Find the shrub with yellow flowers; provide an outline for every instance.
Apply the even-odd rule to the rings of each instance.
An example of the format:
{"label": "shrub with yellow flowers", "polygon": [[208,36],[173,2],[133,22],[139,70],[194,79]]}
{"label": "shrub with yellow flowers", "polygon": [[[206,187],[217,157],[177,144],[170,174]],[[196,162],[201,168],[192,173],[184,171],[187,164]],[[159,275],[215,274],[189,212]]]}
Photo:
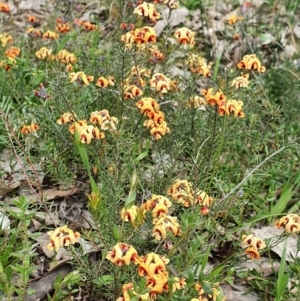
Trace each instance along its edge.
{"label": "shrub with yellow flowers", "polygon": [[[272,160],[297,132],[297,125],[280,140],[287,128],[281,128],[280,117],[293,115],[290,111],[284,113],[268,99],[269,91],[263,87],[270,77],[266,51],[275,52],[270,46],[258,47],[259,41],[252,37],[244,44],[250,22],[247,13],[249,8],[245,1],[232,13],[215,15],[204,6],[199,24],[194,22],[192,14],[180,24],[178,18],[179,0],[111,1],[109,11],[100,6],[92,13],[88,12],[95,4],[64,0],[51,2],[57,12],[49,22],[33,15],[28,15],[21,38],[5,29],[0,34],[0,92],[4,105],[0,109],[0,140],[10,141],[15,153],[24,155],[24,161],[38,163],[46,176],[44,181],[30,181],[35,198],[46,219],[47,230],[46,245],[40,244],[48,258],[51,268],[59,260],[71,260],[72,267],[80,273],[82,290],[72,290],[68,299],[85,298],[125,301],[147,300],[226,301],[226,287],[241,277],[243,282],[252,282],[234,268],[243,261],[260,259],[265,255],[264,248],[272,249],[271,243],[251,234],[247,219],[252,216],[251,224],[281,215],[275,226],[283,232],[280,238],[295,237],[300,231],[300,217],[295,212],[284,216],[278,209],[281,204],[273,206],[270,191],[276,188],[277,179],[271,182],[265,177],[278,176]],[[288,158],[284,157],[278,166],[286,166],[289,158],[293,163],[290,173],[298,168],[297,151]],[[10,19],[10,7],[0,2],[0,11],[4,21]],[[261,173],[256,181],[256,171],[265,164],[270,168]],[[15,178],[6,169],[2,176],[5,181]],[[57,186],[65,191],[59,193],[53,188],[48,199],[47,188]],[[257,217],[258,212],[271,209],[272,213]],[[231,41],[227,48],[221,43],[226,39]],[[269,192],[258,193],[263,185]],[[69,196],[61,202],[57,195]],[[33,228],[41,226],[33,219]],[[52,300],[60,300],[54,291]],[[2,135],[2,124],[6,135]]]}

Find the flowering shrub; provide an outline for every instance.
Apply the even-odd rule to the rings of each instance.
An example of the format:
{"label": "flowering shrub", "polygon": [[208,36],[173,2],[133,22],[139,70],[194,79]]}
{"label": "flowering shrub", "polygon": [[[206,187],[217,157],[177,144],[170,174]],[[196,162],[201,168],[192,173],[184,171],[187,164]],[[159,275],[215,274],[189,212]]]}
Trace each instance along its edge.
{"label": "flowering shrub", "polygon": [[[226,301],[224,285],[233,283],[233,278],[245,280],[245,276],[234,270],[242,261],[259,259],[272,249],[270,243],[251,234],[244,235],[248,219],[265,210],[264,220],[279,214],[278,206],[261,201],[260,189],[271,190],[275,184],[270,180],[265,183],[263,178],[250,177],[269,157],[272,149],[277,153],[279,146],[276,128],[271,130],[277,139],[258,140],[281,114],[270,102],[264,89],[264,76],[268,76],[269,66],[260,48],[246,47],[242,54],[229,59],[211,54],[206,49],[206,41],[200,37],[200,31],[194,30],[189,25],[173,27],[171,20],[180,6],[178,0],[155,1],[118,1],[111,4],[109,21],[104,24],[91,15],[80,19],[84,9],[75,1],[54,1],[58,15],[49,24],[34,16],[28,16],[23,42],[6,32],[0,32],[0,71],[5,84],[0,90],[10,96],[17,119],[1,112],[8,132],[17,129],[14,138],[27,161],[36,160],[47,175],[47,186],[65,182],[80,190],[80,207],[73,203],[67,211],[58,213],[59,222],[53,216],[56,209],[44,195],[42,182],[39,188],[41,207],[51,218],[46,249],[57,256],[67,250],[75,269],[80,272],[90,294],[109,300],[151,300]],[[230,34],[234,32],[240,44],[245,31],[247,5],[242,4],[237,12],[224,17],[224,25]],[[300,218],[296,213],[280,217],[275,226],[293,236],[300,231]],[[0,3],[0,13],[10,13],[9,5]],[[265,175],[277,175],[270,163]],[[158,33],[157,26],[162,21],[166,26],[162,33]],[[213,269],[207,269],[211,258],[217,258]],[[96,252],[95,260],[88,257],[89,252]],[[260,221],[253,218],[250,225]]]}

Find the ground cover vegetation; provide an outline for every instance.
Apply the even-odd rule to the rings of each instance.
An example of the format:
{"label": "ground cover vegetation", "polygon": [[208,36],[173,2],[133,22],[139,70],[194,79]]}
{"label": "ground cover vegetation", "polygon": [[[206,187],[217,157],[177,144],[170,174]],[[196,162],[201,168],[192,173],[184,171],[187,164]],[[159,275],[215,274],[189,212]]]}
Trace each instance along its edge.
{"label": "ground cover vegetation", "polygon": [[251,300],[300,300],[299,281],[300,276],[299,156],[300,125],[299,18],[299,1],[159,1],[95,1],[88,3],[65,1],[45,1],[52,17],[42,19],[30,14],[26,15],[26,24],[19,30],[4,31],[13,22],[11,6],[0,1],[0,98],[1,208],[0,295],[2,300],[181,300],[192,301]]}

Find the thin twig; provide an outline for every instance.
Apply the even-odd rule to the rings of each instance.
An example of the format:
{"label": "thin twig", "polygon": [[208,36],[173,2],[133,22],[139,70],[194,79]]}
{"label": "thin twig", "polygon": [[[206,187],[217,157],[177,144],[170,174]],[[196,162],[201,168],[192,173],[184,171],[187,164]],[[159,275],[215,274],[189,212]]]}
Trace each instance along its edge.
{"label": "thin twig", "polygon": [[252,169],[252,171],[247,174],[242,180],[239,184],[238,184],[228,193],[219,201],[221,202],[228,198],[231,195],[245,183],[248,179],[251,176],[258,170],[259,170],[261,166],[271,159],[273,157],[281,152],[287,148],[292,144],[300,140],[300,137],[298,137],[291,141],[289,145],[281,147],[281,148],[273,153],[269,156],[265,158],[262,162]]}

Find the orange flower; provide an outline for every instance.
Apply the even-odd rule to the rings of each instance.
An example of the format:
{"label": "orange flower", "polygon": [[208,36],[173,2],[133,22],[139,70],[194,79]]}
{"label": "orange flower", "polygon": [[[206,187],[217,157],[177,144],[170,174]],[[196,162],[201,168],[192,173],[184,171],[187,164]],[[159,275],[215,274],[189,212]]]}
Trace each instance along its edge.
{"label": "orange flower", "polygon": [[167,4],[170,9],[176,9],[180,7],[179,2],[178,0],[165,0],[164,3],[165,4]]}
{"label": "orange flower", "polygon": [[214,91],[214,89],[212,88],[207,89],[209,90],[202,90],[202,94],[204,95],[207,102],[209,104],[213,106],[216,105],[221,106],[219,105],[225,104],[226,98],[226,97],[221,90]]}
{"label": "orange flower", "polygon": [[43,34],[43,38],[46,39],[54,40],[58,38],[59,36],[59,34],[50,30],[48,30]]}
{"label": "orange flower", "polygon": [[220,115],[222,116],[226,114],[227,115],[233,114],[235,118],[236,117],[244,118],[245,116],[244,112],[242,111],[243,101],[231,99],[221,104],[218,109]]}
{"label": "orange flower", "polygon": [[52,50],[45,48],[47,47],[43,47],[41,48],[36,52],[35,53],[36,57],[37,57],[42,60],[43,60],[50,56],[52,52]]}
{"label": "orange flower", "polygon": [[140,110],[141,114],[147,115],[150,112],[154,112],[159,110],[159,105],[155,99],[148,97],[147,97],[140,99],[136,104],[136,105]]}
{"label": "orange flower", "polygon": [[178,222],[177,221],[177,217],[173,217],[169,215],[165,215],[155,220],[154,219],[155,223],[152,236],[157,240],[166,239],[167,235],[167,231],[171,231],[174,236],[179,236],[183,233],[182,232],[179,228],[180,226]]}
{"label": "orange flower", "polygon": [[167,194],[171,196],[173,200],[180,204],[182,204],[186,207],[189,207],[191,204],[194,196],[194,192],[192,188],[192,183],[191,183],[186,180],[182,180],[176,179],[174,184],[167,190]]}
{"label": "orange flower", "polygon": [[128,85],[130,86],[125,86],[124,89],[124,98],[127,99],[133,99],[142,95],[143,95],[143,91],[135,85]]}
{"label": "orange flower", "polygon": [[171,80],[161,73],[155,73],[150,80],[150,85],[151,87],[157,89],[155,90],[162,93],[166,93],[171,90]]}
{"label": "orange flower", "polygon": [[98,79],[96,83],[96,86],[100,87],[105,88],[109,85],[112,86],[114,86],[114,78],[110,76],[107,78],[102,77],[98,78]]}
{"label": "orange flower", "polygon": [[186,280],[185,278],[174,277],[173,281],[174,280],[172,287],[172,292],[174,293],[175,291],[183,288],[187,285]]}
{"label": "orange flower", "polygon": [[260,239],[256,237],[252,234],[248,234],[250,235],[243,235],[242,237],[243,241],[242,243],[243,245],[247,245],[254,248],[255,249],[264,249],[266,246],[262,239]]}
{"label": "orange flower", "polygon": [[207,207],[203,206],[201,206],[200,211],[201,214],[204,215],[208,215],[210,211]]}
{"label": "orange flower", "polygon": [[102,130],[109,130],[114,131],[116,130],[116,126],[118,123],[118,119],[115,117],[111,117],[109,114],[108,110],[103,110],[99,111],[95,111],[90,114],[90,122],[94,123],[95,124],[99,124]]}
{"label": "orange flower", "polygon": [[2,46],[3,47],[7,47],[5,46],[13,41],[13,37],[6,33],[2,33],[4,34],[0,34],[0,39]]}
{"label": "orange flower", "polygon": [[97,26],[87,21],[81,23],[81,27],[83,27],[87,32],[92,31],[97,29]]}
{"label": "orange flower", "polygon": [[74,232],[66,226],[61,226],[63,227],[59,227],[53,231],[49,231],[48,233],[50,236],[50,242],[47,246],[47,249],[51,251],[53,249],[57,252],[61,247],[66,246],[77,243],[79,238],[80,238],[80,233],[78,232]]}
{"label": "orange flower", "polygon": [[189,67],[192,73],[195,73],[203,75],[205,77],[211,77],[211,71],[210,73],[211,65],[212,64],[207,64],[205,60],[205,59],[198,55],[192,54],[191,53],[188,57],[188,60],[187,58],[186,63]]}
{"label": "orange flower", "polygon": [[62,49],[64,50],[60,50],[56,56],[56,59],[61,62],[66,64],[70,64],[70,63],[72,64],[77,62],[77,60],[76,56],[72,53],[68,52],[69,51]]}
{"label": "orange flower", "polygon": [[174,35],[178,40],[179,44],[188,44],[192,46],[192,48],[195,44],[194,38],[195,34],[193,31],[185,27],[184,27],[177,29],[174,34]]}
{"label": "orange flower", "polygon": [[122,208],[120,215],[121,215],[121,219],[125,221],[125,222],[129,222],[128,221],[132,223],[134,222],[137,216],[137,211],[138,207],[134,205],[129,208],[125,209],[126,208]]}
{"label": "orange flower", "polygon": [[160,140],[162,137],[163,136],[170,132],[170,128],[168,127],[166,122],[165,121],[159,124],[156,124],[151,128],[150,133],[155,139],[156,140]]}
{"label": "orange flower", "polygon": [[67,23],[58,23],[55,29],[55,30],[60,32],[62,33],[66,33],[70,31],[71,31],[70,25]]}
{"label": "orange flower", "polygon": [[78,120],[78,121],[74,123],[69,126],[69,131],[71,134],[75,134],[75,130],[77,129],[77,130],[81,128],[82,127],[88,126],[87,125],[87,121],[85,120]]}
{"label": "orange flower", "polygon": [[260,258],[260,254],[259,253],[255,248],[251,247],[250,247],[246,249],[245,248],[245,253],[249,256],[250,256],[251,259],[258,259]]}
{"label": "orange flower", "polygon": [[81,72],[71,72],[69,75],[70,79],[71,77],[70,83],[76,82],[80,84],[89,85],[89,82],[93,81],[94,77],[92,76],[86,76],[84,72],[80,71]]}
{"label": "orange flower", "polygon": [[244,56],[242,61],[237,64],[238,69],[255,70],[259,72],[265,72],[266,70],[266,68],[264,67],[256,56],[256,54],[250,54]]}
{"label": "orange flower", "polygon": [[161,294],[163,291],[167,291],[168,289],[168,276],[162,273],[152,277],[146,277],[146,287],[151,289],[149,293],[151,300],[156,299],[157,294]]}
{"label": "orange flower", "polygon": [[29,125],[25,125],[20,129],[20,133],[25,135],[36,132],[39,128],[40,129],[39,125],[37,124],[32,123]]}
{"label": "orange flower", "polygon": [[134,248],[130,245],[123,243],[118,243],[113,247],[112,251],[109,251],[106,256],[106,259],[110,260],[113,263],[119,266],[128,265],[132,262],[136,264],[140,261],[139,260],[138,254],[135,248]]}
{"label": "orange flower", "polygon": [[283,228],[285,228],[286,233],[291,233],[300,232],[300,216],[296,214],[290,214],[288,215],[283,217],[278,221],[274,224],[276,225],[278,229]]}
{"label": "orange flower", "polygon": [[145,27],[139,28],[128,32],[124,35],[121,36],[121,41],[125,43],[125,49],[131,49],[134,43],[136,43],[138,48],[141,50],[145,49],[146,45],[149,43],[155,43],[156,41],[156,34],[154,28],[145,26],[147,27]]}
{"label": "orange flower", "polygon": [[[151,119],[154,123],[155,124],[160,124],[164,122],[165,116],[164,118],[164,113],[162,111],[158,111],[156,112],[149,112],[147,115],[147,117]],[[151,128],[151,126],[146,126],[147,128]]]}
{"label": "orange flower", "polygon": [[167,273],[166,266],[169,262],[169,259],[158,254],[151,252],[153,253],[149,253],[144,256],[140,256],[138,262],[139,266],[138,268],[138,272],[139,276],[143,277],[144,276],[148,276],[152,277],[158,274],[163,273]]}
{"label": "orange flower", "polygon": [[150,50],[151,56],[149,60],[152,63],[160,63],[164,61],[165,59],[165,58],[164,54],[157,49],[155,50]]}
{"label": "orange flower", "polygon": [[147,17],[150,23],[155,24],[156,22],[161,16],[155,9],[155,7],[153,4],[144,2],[143,3],[139,5],[134,9],[133,13],[142,16]]}
{"label": "orange flower", "polygon": [[238,89],[244,87],[248,87],[249,83],[249,74],[244,74],[242,75],[237,77],[232,80],[230,84],[231,87],[235,87],[235,89]]}
{"label": "orange flower", "polygon": [[68,113],[64,113],[56,122],[59,124],[65,124],[71,122],[75,120],[76,116],[72,111],[72,113],[70,112],[66,112]]}
{"label": "orange flower", "polygon": [[12,46],[14,47],[12,47],[5,51],[4,55],[9,58],[13,58],[13,59],[18,56],[20,55],[20,48],[16,47]]}
{"label": "orange flower", "polygon": [[8,5],[1,2],[0,3],[0,12],[9,13],[10,11],[10,7]]}
{"label": "orange flower", "polygon": [[121,23],[120,26],[121,29],[128,31],[132,30],[136,27],[135,26],[134,24]]}
{"label": "orange flower", "polygon": [[32,38],[36,38],[42,35],[41,30],[33,27],[31,27],[27,29],[26,32],[27,35]]}
{"label": "orange flower", "polygon": [[34,16],[30,15],[31,16],[27,16],[27,18],[28,22],[33,24],[34,27],[35,25],[35,27],[40,25],[41,24],[41,20]]}
{"label": "orange flower", "polygon": [[146,26],[135,30],[134,33],[134,42],[138,43],[136,44],[140,44],[155,43],[156,41],[156,34],[154,28]]}
{"label": "orange flower", "polygon": [[135,227],[143,223],[145,218],[146,210],[143,208],[142,207],[140,208],[134,205],[130,206],[132,207],[126,209],[124,208],[123,207],[120,213],[121,219],[128,223],[128,221]]}
{"label": "orange flower", "polygon": [[151,70],[146,68],[142,68],[139,66],[134,66],[131,68],[130,75],[131,76],[146,77],[150,77],[151,75]]}
{"label": "orange flower", "polygon": [[197,190],[199,191],[196,191],[196,197],[195,195],[196,201],[195,199],[195,204],[199,204],[206,207],[210,207],[213,201],[213,198],[209,196],[208,195],[205,191],[201,190]]}

